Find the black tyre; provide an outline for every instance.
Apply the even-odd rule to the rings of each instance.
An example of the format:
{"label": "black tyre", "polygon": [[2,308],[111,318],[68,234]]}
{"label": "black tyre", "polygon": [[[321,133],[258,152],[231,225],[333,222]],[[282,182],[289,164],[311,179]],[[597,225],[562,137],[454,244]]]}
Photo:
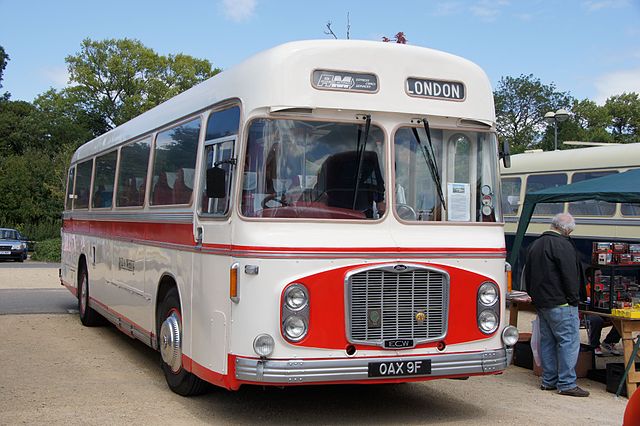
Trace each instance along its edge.
{"label": "black tyre", "polygon": [[168,292],[161,303],[158,312],[157,332],[158,338],[158,344],[162,358],[162,368],[168,385],[171,390],[176,393],[183,396],[189,396],[201,394],[208,390],[208,383],[182,368],[182,324],[179,295],[177,290],[174,286]]}
{"label": "black tyre", "polygon": [[80,268],[78,280],[78,308],[80,320],[84,326],[91,327],[103,324],[102,323],[102,317],[94,309],[89,306],[89,283],[86,265],[82,264]]}

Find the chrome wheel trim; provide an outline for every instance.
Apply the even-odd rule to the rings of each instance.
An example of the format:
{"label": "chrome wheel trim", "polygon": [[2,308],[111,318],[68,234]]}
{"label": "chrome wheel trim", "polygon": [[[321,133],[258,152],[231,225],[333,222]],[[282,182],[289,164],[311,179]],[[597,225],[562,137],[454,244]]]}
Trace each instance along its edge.
{"label": "chrome wheel trim", "polygon": [[172,372],[176,373],[180,371],[182,354],[181,347],[181,338],[180,321],[176,312],[172,312],[164,321],[161,327],[160,334],[160,350],[163,361],[170,367]]}

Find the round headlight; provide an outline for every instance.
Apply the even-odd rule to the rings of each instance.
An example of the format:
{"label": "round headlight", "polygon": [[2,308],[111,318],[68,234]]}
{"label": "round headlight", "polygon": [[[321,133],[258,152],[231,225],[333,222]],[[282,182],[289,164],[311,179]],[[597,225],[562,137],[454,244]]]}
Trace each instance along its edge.
{"label": "round headlight", "polygon": [[299,341],[306,335],[307,331],[307,325],[304,319],[298,316],[292,315],[287,318],[284,323],[284,332],[287,338],[292,341]]}
{"label": "round headlight", "polygon": [[508,346],[513,346],[517,343],[519,336],[519,332],[517,328],[513,326],[508,326],[503,330],[502,335],[502,339],[505,345]]}
{"label": "round headlight", "polygon": [[308,303],[308,296],[306,288],[301,284],[296,283],[288,287],[285,292],[284,296],[285,302],[288,308],[294,311],[302,310]]}
{"label": "round headlight", "polygon": [[274,348],[274,339],[270,335],[266,334],[261,334],[254,339],[253,346],[255,353],[261,357],[266,357],[270,356],[273,352]]}
{"label": "round headlight", "polygon": [[481,312],[478,318],[478,324],[480,329],[483,333],[488,334],[495,332],[498,326],[498,319],[497,314],[492,310],[488,309]]}
{"label": "round headlight", "polygon": [[484,282],[480,287],[478,291],[478,298],[481,303],[486,306],[491,306],[497,301],[498,297],[498,288],[494,283],[490,282]]}

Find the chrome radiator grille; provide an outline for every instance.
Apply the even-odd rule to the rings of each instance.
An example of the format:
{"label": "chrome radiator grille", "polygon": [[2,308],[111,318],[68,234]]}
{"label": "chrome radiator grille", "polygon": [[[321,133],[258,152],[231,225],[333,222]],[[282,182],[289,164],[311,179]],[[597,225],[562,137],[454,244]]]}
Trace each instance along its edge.
{"label": "chrome radiator grille", "polygon": [[354,343],[380,344],[386,340],[401,339],[414,339],[414,344],[443,338],[446,333],[447,323],[448,289],[449,282],[447,274],[441,271],[419,267],[398,265],[389,267],[370,269],[358,272],[347,277],[347,312],[349,340]]}

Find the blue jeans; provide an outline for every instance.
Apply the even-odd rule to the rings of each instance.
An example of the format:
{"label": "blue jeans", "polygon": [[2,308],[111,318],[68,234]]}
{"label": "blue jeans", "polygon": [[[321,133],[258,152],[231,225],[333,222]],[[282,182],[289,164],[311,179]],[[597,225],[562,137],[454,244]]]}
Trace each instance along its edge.
{"label": "blue jeans", "polygon": [[575,369],[580,349],[579,322],[578,308],[574,306],[564,306],[566,307],[543,308],[537,310],[540,328],[540,354],[543,373],[542,378],[542,384],[546,386],[555,386],[561,391],[571,389],[577,386]]}

